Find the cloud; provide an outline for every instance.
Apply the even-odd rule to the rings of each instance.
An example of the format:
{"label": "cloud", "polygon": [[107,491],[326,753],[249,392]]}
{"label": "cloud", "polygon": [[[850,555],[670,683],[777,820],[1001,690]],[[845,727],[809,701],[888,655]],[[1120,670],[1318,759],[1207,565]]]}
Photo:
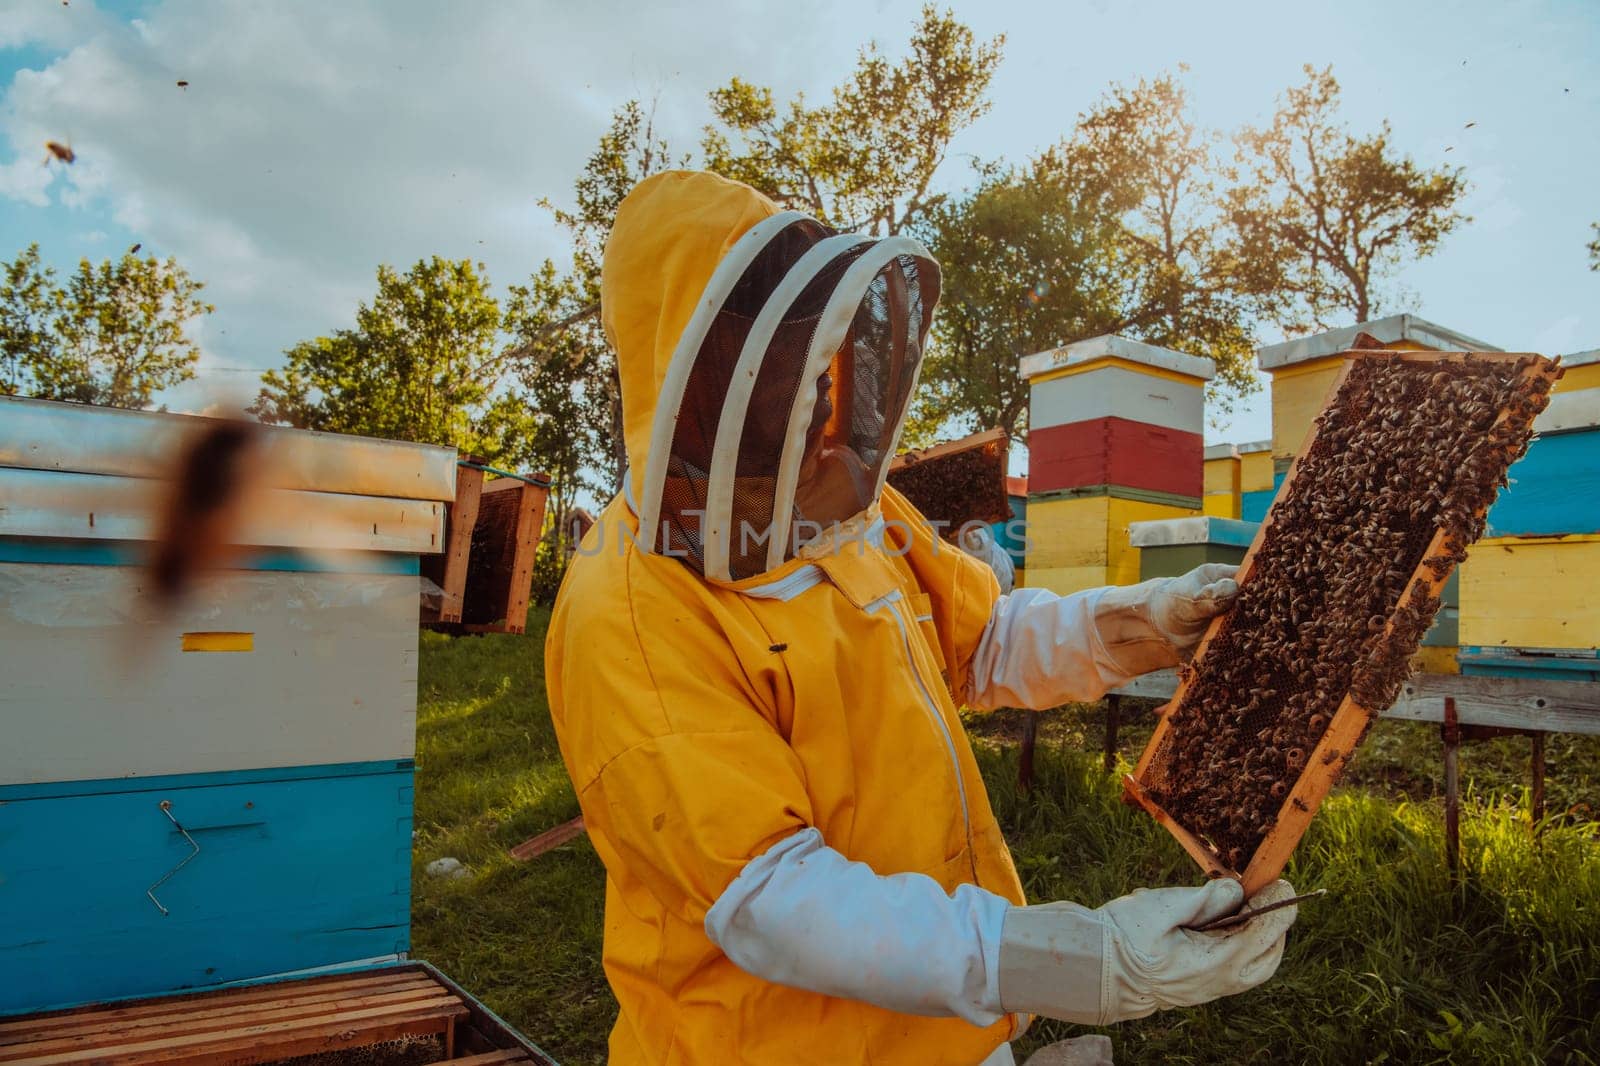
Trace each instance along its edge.
{"label": "cloud", "polygon": [[[679,149],[693,147],[707,118],[704,93],[737,70],[791,89],[812,86],[815,56],[833,48],[836,68],[819,73],[826,85],[853,61],[853,51],[826,44],[828,18],[798,20],[777,54],[759,34],[714,31],[750,23],[738,2],[709,17],[700,5],[561,4],[460,6],[418,2],[224,3],[160,3],[128,23],[88,10],[70,35],[50,20],[32,17],[23,40],[48,41],[62,50],[44,69],[19,71],[4,98],[0,128],[13,160],[0,165],[0,197],[36,207],[54,203],[123,228],[155,255],[175,255],[207,288],[219,311],[205,332],[208,358],[220,365],[270,366],[292,342],[348,323],[356,302],[370,293],[377,264],[404,266],[431,254],[482,259],[499,285],[522,281],[546,255],[564,255],[564,239],[537,201],[569,199],[572,181],[616,106],[627,98],[661,93],[660,122]],[[40,167],[43,139],[69,137],[79,160],[69,168]],[[909,28],[904,12],[886,24]]]}
{"label": "cloud", "polygon": [[[82,0],[0,0],[0,58],[22,67],[0,94],[0,231],[59,260],[139,241],[147,254],[174,255],[202,281],[218,310],[200,333],[210,382],[252,380],[227,368],[272,366],[295,341],[347,325],[379,262],[403,267],[430,254],[482,260],[499,286],[520,281],[565,244],[538,199],[569,200],[572,181],[619,103],[660,94],[659,123],[678,149],[694,147],[708,118],[704,93],[735,75],[818,99],[851,68],[860,44],[874,38],[899,55],[920,0],[778,6],[753,0],[596,1],[461,5],[418,0],[153,1],[131,20]],[[955,142],[939,187],[968,184],[965,153],[1018,160],[1059,138],[1104,87],[1190,62],[1201,118],[1225,129],[1270,113],[1274,93],[1297,79],[1300,61],[1335,61],[1356,126],[1394,117],[1397,143],[1426,163],[1467,161],[1477,221],[1399,279],[1423,295],[1429,317],[1505,343],[1578,313],[1558,335],[1595,336],[1594,276],[1580,258],[1594,212],[1590,190],[1598,150],[1570,131],[1595,126],[1597,93],[1581,79],[1600,34],[1592,18],[1550,15],[1539,25],[1480,0],[1473,15],[1440,26],[1376,0],[1355,0],[1308,39],[1304,22],[1258,2],[1248,15],[1217,21],[1206,8],[1161,0],[1127,12],[1119,4],[968,3],[955,5],[980,37],[1010,32],[989,115]],[[1436,42],[1410,64],[1360,48],[1374,19],[1397,19],[1395,33]],[[42,166],[45,139],[70,139],[79,160],[70,167]],[[1477,74],[1484,44],[1505,40],[1494,79]],[[80,238],[93,229],[109,234],[103,247]],[[1138,47],[1086,47],[1084,42],[1125,41]],[[1241,410],[1236,428],[1261,416]]]}

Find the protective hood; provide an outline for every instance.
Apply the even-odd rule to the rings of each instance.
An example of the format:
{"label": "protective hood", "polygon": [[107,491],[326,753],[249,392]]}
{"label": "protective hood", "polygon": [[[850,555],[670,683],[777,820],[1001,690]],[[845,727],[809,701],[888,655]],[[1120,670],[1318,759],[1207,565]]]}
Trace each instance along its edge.
{"label": "protective hood", "polygon": [[603,256],[602,319],[618,357],[631,504],[638,518],[641,549],[676,557],[711,581],[740,581],[780,567],[806,544],[871,509],[880,494],[915,384],[939,291],[939,267],[921,243],[899,236],[880,239],[836,233],[800,212],[785,212],[750,187],[706,173],[674,171],[642,181],[621,204]]}

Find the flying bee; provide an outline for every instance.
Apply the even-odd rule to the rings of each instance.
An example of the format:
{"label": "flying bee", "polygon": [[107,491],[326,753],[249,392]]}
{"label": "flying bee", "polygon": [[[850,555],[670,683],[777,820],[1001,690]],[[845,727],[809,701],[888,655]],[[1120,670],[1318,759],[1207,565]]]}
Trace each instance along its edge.
{"label": "flying bee", "polygon": [[64,164],[72,164],[76,159],[75,153],[69,144],[64,144],[50,140],[44,143],[48,154],[44,161],[47,165],[52,158]]}

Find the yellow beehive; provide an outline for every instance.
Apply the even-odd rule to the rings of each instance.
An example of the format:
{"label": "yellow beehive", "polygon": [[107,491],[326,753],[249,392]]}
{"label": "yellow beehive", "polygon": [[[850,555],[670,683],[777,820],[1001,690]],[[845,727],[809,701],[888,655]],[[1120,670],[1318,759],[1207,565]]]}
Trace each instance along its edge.
{"label": "yellow beehive", "polygon": [[1200,515],[1197,508],[1104,495],[1084,498],[1031,498],[1028,511],[1028,584],[1064,594],[1110,584],[1129,584],[1139,582],[1139,551],[1129,546],[1129,526],[1132,522]]}
{"label": "yellow beehive", "polygon": [[1259,367],[1272,376],[1271,392],[1274,459],[1291,460],[1299,451],[1343,363],[1342,353],[1354,347],[1358,334],[1366,334],[1390,350],[1499,351],[1494,346],[1407,314],[1401,314],[1257,349]]}
{"label": "yellow beehive", "polygon": [[1240,517],[1241,460],[1237,449],[1231,443],[1208,447],[1205,452],[1204,469],[1204,492],[1201,509],[1206,516],[1235,519]]}

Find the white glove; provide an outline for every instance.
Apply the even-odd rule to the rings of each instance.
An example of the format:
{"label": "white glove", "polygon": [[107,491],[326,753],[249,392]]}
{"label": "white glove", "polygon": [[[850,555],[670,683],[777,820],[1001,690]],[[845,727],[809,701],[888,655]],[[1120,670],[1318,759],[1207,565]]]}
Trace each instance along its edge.
{"label": "white glove", "polygon": [[1002,594],[1009,594],[1014,590],[1015,578],[1015,568],[1009,553],[996,541],[990,527],[978,525],[964,528],[959,537],[959,546],[968,554],[986,563],[994,573],[1000,586]]}
{"label": "white glove", "polygon": [[1102,595],[1095,610],[1095,623],[1107,650],[1116,662],[1134,676],[1174,665],[1198,644],[1212,618],[1230,608],[1239,588],[1234,578],[1237,566],[1208,562],[1179,577],[1157,578],[1135,585],[1108,588]]}
{"label": "white glove", "polygon": [[[1269,979],[1279,966],[1288,929],[1296,919],[1297,907],[1285,907],[1232,927],[1208,933],[1188,929],[1235,913],[1244,897],[1239,882],[1223,877],[1201,887],[1140,890],[1093,911],[1070,902],[1011,908],[1004,921],[999,956],[999,995],[1004,1010],[1031,1013],[1082,1024],[1099,1025],[1144,1017],[1159,1009],[1195,1005],[1251,989]],[[1249,906],[1257,907],[1293,896],[1293,888],[1281,879],[1258,893]]]}

